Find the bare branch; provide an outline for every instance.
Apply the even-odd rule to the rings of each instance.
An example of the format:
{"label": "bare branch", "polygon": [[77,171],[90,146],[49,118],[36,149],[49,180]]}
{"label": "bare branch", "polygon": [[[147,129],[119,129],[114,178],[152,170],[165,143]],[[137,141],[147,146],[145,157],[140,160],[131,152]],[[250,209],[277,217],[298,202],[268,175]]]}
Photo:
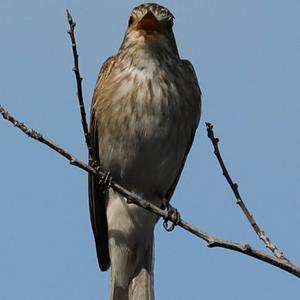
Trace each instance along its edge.
{"label": "bare branch", "polygon": [[[250,223],[260,238],[265,242],[266,246],[272,250],[276,257],[272,257],[254,249],[250,245],[237,243],[224,240],[211,236],[205,232],[191,225],[182,219],[178,220],[175,215],[172,215],[135,194],[127,190],[113,180],[111,184],[111,187],[125,197],[127,202],[137,205],[163,218],[163,219],[181,227],[207,242],[209,248],[219,247],[242,253],[277,267],[294,275],[300,278],[300,269],[289,261],[283,255],[259,227],[245,205],[239,193],[237,184],[233,183],[230,177],[220,154],[218,146],[218,139],[214,137],[213,127],[210,123],[206,123],[207,127],[208,135],[214,145],[215,152],[224,174],[236,197],[237,201]],[[95,163],[88,165],[79,160],[73,155],[52,141],[33,129],[29,129],[26,125],[15,118],[0,105],[0,112],[4,119],[8,120],[16,127],[23,131],[28,136],[46,145],[67,159],[71,164],[80,168],[96,176],[102,177],[105,175]],[[86,143],[90,155],[93,159],[92,149],[90,145],[88,128],[83,98],[82,87],[82,79],[79,70],[79,63],[74,31],[76,25],[68,10],[67,13],[70,29],[68,32],[71,38],[74,61],[74,66],[73,70],[75,74],[77,86],[77,92],[81,115],[81,120]]]}
{"label": "bare branch", "polygon": [[259,226],[256,221],[254,217],[248,209],[241,196],[238,189],[238,184],[233,182],[229,173],[222,158],[219,148],[218,144],[220,140],[214,136],[213,125],[210,123],[206,122],[207,134],[212,143],[214,149],[214,153],[221,167],[223,174],[231,188],[236,198],[236,202],[242,210],[247,219],[260,239],[263,241],[267,248],[269,248],[277,258],[288,261],[288,259],[284,256],[282,251],[280,251],[277,247],[270,239],[266,234]]}
{"label": "bare branch", "polygon": [[[174,223],[205,241],[207,242],[209,248],[213,248],[218,247],[228,249],[234,251],[239,252],[265,262],[288,272],[300,278],[300,269],[289,261],[285,259],[270,256],[256,250],[249,245],[245,244],[241,244],[224,240],[211,236],[207,233],[196,227],[191,225],[182,219],[178,221],[174,215],[170,215],[165,211],[154,205],[137,195],[125,189],[114,181],[112,181],[111,186],[114,190],[118,192],[126,198],[128,203],[133,203],[161,217]],[[23,123],[18,120],[14,117],[0,105],[0,113],[4,118],[10,122],[16,127],[23,131],[26,135],[46,145],[67,159],[68,159],[71,164],[97,176],[102,176],[105,174],[100,171],[98,167],[94,168],[84,163],[58,145],[42,135],[42,134],[32,129],[30,129]]]}
{"label": "bare branch", "polygon": [[[61,147],[52,141],[33,129],[28,128],[26,125],[15,118],[7,111],[0,105],[0,112],[3,118],[7,120],[22,131],[28,136],[46,145],[58,153],[63,156],[68,160],[69,160],[70,164],[74,165],[82,169],[95,175],[99,175],[96,171],[96,170],[82,162],[75,157],[70,153],[65,150]],[[102,175],[99,172],[100,176]]]}
{"label": "bare branch", "polygon": [[77,95],[80,109],[81,117],[81,121],[86,144],[90,155],[92,154],[92,148],[90,142],[88,126],[86,118],[85,106],[84,105],[82,86],[82,81],[83,79],[80,74],[79,63],[79,57],[77,49],[76,41],[75,36],[75,28],[76,24],[73,19],[69,11],[67,9],[67,17],[69,25],[69,28],[68,33],[70,37],[72,45],[72,50],[73,54],[74,64],[73,70],[75,75],[77,87]]}

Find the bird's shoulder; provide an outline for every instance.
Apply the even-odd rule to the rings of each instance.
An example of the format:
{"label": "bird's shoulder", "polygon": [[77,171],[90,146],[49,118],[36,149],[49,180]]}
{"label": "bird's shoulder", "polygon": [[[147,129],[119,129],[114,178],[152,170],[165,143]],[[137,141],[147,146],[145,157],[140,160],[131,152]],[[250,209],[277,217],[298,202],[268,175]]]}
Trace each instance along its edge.
{"label": "bird's shoulder", "polygon": [[189,76],[193,79],[193,82],[196,86],[198,90],[199,88],[199,96],[201,96],[201,90],[198,82],[196,73],[192,63],[188,60],[186,59],[182,59],[181,62],[185,72],[187,72]]}
{"label": "bird's shoulder", "polygon": [[97,108],[97,103],[101,97],[100,97],[103,92],[103,87],[105,84],[106,79],[108,78],[111,73],[116,61],[116,56],[110,56],[103,64],[100,69],[96,82],[92,98],[91,105],[91,125],[94,118],[95,110],[96,106]]}
{"label": "bird's shoulder", "polygon": [[103,64],[100,69],[97,79],[96,83],[95,90],[101,89],[103,83],[109,75],[116,61],[116,56],[110,56]]}
{"label": "bird's shoulder", "polygon": [[182,67],[184,70],[185,78],[188,78],[192,83],[192,87],[190,91],[192,93],[192,97],[194,101],[196,110],[196,116],[197,114],[196,121],[196,126],[197,128],[200,119],[202,103],[201,102],[201,98],[202,94],[195,70],[192,64],[189,60],[185,59],[181,60]]}

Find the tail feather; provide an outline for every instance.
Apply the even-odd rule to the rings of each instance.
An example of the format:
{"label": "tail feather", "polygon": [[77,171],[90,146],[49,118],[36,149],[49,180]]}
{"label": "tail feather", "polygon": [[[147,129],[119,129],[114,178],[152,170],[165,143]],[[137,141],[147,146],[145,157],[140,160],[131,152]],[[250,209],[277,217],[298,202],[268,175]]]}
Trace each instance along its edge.
{"label": "tail feather", "polygon": [[154,300],[153,277],[153,246],[151,242],[151,246],[146,252],[143,260],[137,269],[133,277],[126,288],[117,285],[116,280],[112,277],[111,300]]}
{"label": "tail feather", "polygon": [[128,287],[122,288],[124,287],[117,286],[115,282],[113,280],[112,284],[111,295],[111,300],[129,300],[129,291]]}

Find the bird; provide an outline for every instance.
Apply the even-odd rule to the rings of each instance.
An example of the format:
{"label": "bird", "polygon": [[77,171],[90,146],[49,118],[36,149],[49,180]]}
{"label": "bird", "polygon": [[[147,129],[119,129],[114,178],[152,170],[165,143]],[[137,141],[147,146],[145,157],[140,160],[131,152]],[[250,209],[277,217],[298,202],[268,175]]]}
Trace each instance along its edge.
{"label": "bird", "polygon": [[[180,58],[173,31],[174,16],[167,8],[155,3],[145,3],[134,8],[131,13],[125,35],[117,54],[108,58],[101,68],[96,83],[92,99],[89,132],[94,161],[116,182],[128,190],[142,197],[149,202],[162,208],[168,205],[176,187],[195,136],[201,113],[201,92],[194,68],[188,60]],[[153,274],[154,262],[154,228],[159,218],[154,214],[133,204],[128,204],[123,196],[101,181],[97,176],[89,175],[89,199],[90,215],[99,266],[103,272],[111,268],[111,283],[110,300],[154,300]]]}

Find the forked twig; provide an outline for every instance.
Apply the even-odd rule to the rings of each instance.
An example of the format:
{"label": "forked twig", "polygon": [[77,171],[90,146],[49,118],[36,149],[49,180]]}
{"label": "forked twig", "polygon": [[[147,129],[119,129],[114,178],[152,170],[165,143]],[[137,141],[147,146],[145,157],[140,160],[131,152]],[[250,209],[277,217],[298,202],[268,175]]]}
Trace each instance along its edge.
{"label": "forked twig", "polygon": [[236,203],[238,204],[241,209],[254,230],[258,236],[264,243],[266,247],[270,249],[277,258],[289,261],[277,247],[270,239],[266,234],[259,226],[256,221],[253,215],[249,210],[243,200],[239,192],[237,183],[233,182],[229,173],[222,158],[219,148],[218,143],[219,143],[219,139],[215,137],[212,124],[206,121],[207,135],[212,143],[214,149],[214,153],[221,167],[223,174],[231,188],[234,194],[236,199]]}

